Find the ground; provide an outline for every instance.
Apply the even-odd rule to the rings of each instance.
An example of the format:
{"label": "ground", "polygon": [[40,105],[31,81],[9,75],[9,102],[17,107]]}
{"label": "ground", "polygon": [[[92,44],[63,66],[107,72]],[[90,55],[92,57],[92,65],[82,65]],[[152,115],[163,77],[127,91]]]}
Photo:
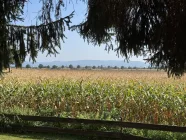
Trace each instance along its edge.
{"label": "ground", "polygon": [[39,134],[21,134],[23,135],[19,134],[0,134],[0,140],[81,140],[77,138],[79,137],[66,136],[60,135],[55,135]]}

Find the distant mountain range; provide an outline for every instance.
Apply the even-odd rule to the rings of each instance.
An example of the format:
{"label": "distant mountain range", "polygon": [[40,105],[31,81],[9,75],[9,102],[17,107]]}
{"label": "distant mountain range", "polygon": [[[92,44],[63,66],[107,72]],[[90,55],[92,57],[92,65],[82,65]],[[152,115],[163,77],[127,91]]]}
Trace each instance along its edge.
{"label": "distant mountain range", "polygon": [[32,67],[36,67],[40,64],[43,64],[45,66],[49,66],[47,65],[51,66],[55,65],[61,67],[62,65],[67,66],[69,66],[71,63],[75,68],[78,65],[83,66],[81,67],[90,66],[101,66],[101,65],[105,67],[109,66],[113,67],[115,66],[120,67],[122,66],[127,67],[131,66],[129,67],[139,67],[143,68],[144,67],[148,67],[149,65],[150,64],[140,61],[131,61],[127,62],[118,60],[79,60],[75,61],[60,61],[44,62],[38,62],[34,63],[30,62],[25,62],[23,63],[23,67],[24,67],[28,64],[32,66]]}

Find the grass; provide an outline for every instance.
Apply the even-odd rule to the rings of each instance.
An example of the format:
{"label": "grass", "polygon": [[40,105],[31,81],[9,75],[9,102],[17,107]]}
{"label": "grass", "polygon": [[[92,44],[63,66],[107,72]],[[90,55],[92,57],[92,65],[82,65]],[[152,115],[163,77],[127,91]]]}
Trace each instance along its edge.
{"label": "grass", "polygon": [[36,134],[35,133],[31,134],[0,134],[0,140],[80,140],[80,136],[79,139],[77,136],[75,137],[70,136],[58,135],[40,134]]}
{"label": "grass", "polygon": [[[37,133],[29,134],[6,134],[2,133],[4,134],[0,134],[0,140],[103,140],[103,138],[84,137],[61,135],[42,134],[35,134]],[[147,137],[152,139],[153,140],[185,140],[186,138],[186,134],[180,133],[161,132],[157,131],[140,131],[132,130],[131,134]],[[107,140],[109,139],[104,139]]]}

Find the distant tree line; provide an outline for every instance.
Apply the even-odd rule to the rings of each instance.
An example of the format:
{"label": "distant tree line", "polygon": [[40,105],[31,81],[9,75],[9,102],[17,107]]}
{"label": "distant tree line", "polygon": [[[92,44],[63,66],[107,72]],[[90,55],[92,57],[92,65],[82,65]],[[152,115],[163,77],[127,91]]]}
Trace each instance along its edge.
{"label": "distant tree line", "polygon": [[42,64],[40,64],[36,67],[30,67],[32,66],[28,64],[24,67],[27,68],[34,68],[45,69],[43,68],[48,69],[106,69],[104,70],[108,69],[106,70],[111,69],[136,69],[134,70],[141,69],[157,69],[154,67],[149,67],[151,66],[147,67],[139,67],[133,66],[135,67],[127,66],[129,67],[123,66],[120,67],[116,66],[102,66],[104,65],[98,66],[90,66],[86,65],[88,66],[83,66],[77,65],[76,67],[71,64],[68,66],[63,66],[65,65],[59,66],[55,65],[51,66],[47,65],[49,66],[45,66]]}

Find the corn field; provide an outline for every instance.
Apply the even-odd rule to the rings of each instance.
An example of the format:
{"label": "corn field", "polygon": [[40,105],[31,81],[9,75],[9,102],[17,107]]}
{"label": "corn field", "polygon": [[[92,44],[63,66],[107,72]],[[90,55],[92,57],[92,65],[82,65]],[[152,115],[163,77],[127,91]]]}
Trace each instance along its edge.
{"label": "corn field", "polygon": [[132,71],[128,70],[88,70],[48,70],[26,69],[20,70],[14,68],[12,73],[5,74],[0,81],[0,113],[9,113],[26,115],[59,116],[77,118],[82,118],[106,120],[119,120],[122,118],[123,121],[147,123],[172,125],[185,126],[186,124],[186,78],[185,76],[180,79],[168,78],[165,72],[161,71],[135,70]]}

